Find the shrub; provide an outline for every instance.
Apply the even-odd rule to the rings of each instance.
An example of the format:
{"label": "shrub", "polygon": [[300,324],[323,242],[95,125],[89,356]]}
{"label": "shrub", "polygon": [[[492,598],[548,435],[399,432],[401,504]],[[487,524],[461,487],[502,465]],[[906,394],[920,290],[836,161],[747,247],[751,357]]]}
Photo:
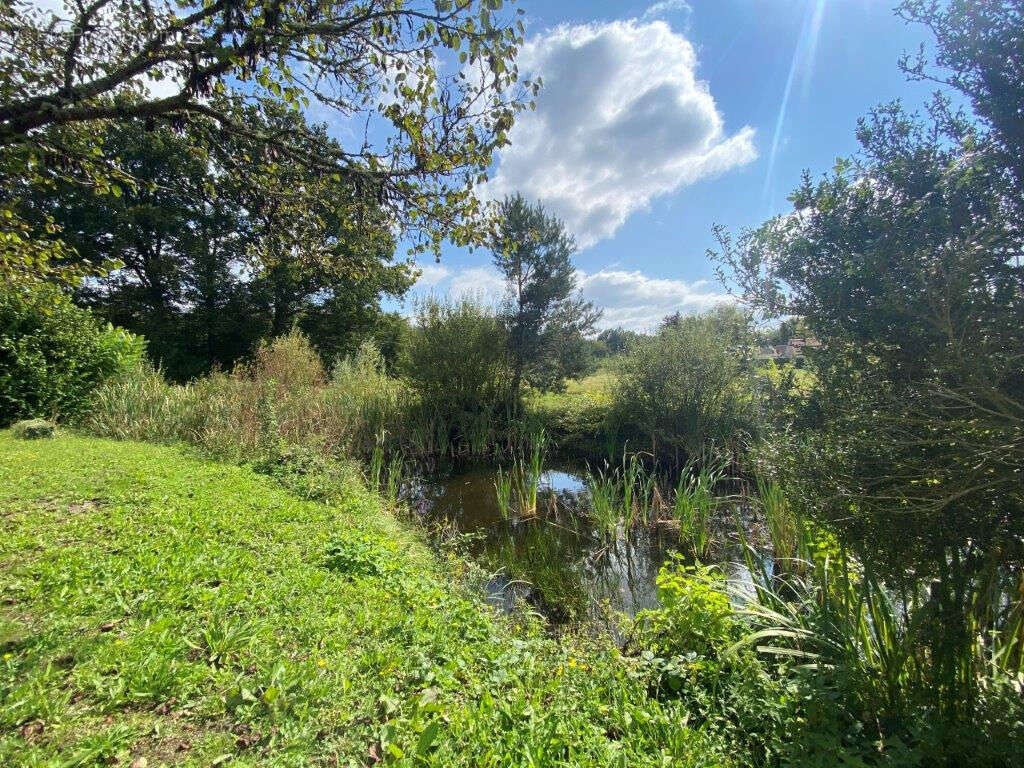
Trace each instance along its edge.
{"label": "shrub", "polygon": [[41,419],[33,419],[16,422],[12,427],[12,432],[16,438],[28,440],[52,438],[55,430],[55,425],[51,422]]}
{"label": "shrub", "polygon": [[146,362],[142,362],[109,381],[96,390],[89,413],[81,424],[91,432],[117,439],[162,442],[188,439],[184,432],[184,424],[189,407],[189,386],[174,386],[168,383],[161,374]]}
{"label": "shrub", "polygon": [[332,372],[330,380],[319,396],[326,424],[330,425],[332,442],[360,456],[369,456],[382,434],[403,443],[405,434],[403,414],[410,406],[413,396],[404,382],[387,374],[385,359],[374,341],[366,340],[355,354],[340,361]]}
{"label": "shrub", "polygon": [[726,579],[714,566],[684,565],[677,556],[660,570],[656,581],[659,608],[638,614],[638,621],[642,622],[646,647],[661,655],[679,655],[718,656],[736,640],[738,625],[726,587]]}
{"label": "shrub", "polygon": [[263,343],[258,349],[251,364],[239,368],[239,372],[247,372],[250,378],[263,381],[274,381],[281,391],[289,393],[308,391],[324,384],[326,376],[320,357],[307,338],[299,331],[293,331],[285,335]]}
{"label": "shrub", "polygon": [[274,340],[259,351],[252,362],[242,365],[230,374],[215,373],[186,385],[172,385],[145,363],[107,382],[95,395],[91,412],[82,424],[92,432],[120,439],[189,443],[218,458],[275,467],[290,456],[315,454],[333,459],[346,454],[367,455],[380,431],[398,430],[398,407],[411,399],[403,385],[383,372],[380,356],[371,342],[365,345],[356,356],[339,364],[328,384],[321,363],[306,340],[296,333]]}
{"label": "shrub", "polygon": [[473,300],[467,299],[454,303],[431,298],[418,307],[416,329],[411,338],[405,366],[405,377],[419,398],[424,417],[435,425],[441,424],[447,433],[442,437],[453,443],[469,446],[472,453],[482,452],[493,439],[493,421],[504,414],[509,403],[511,374],[507,353],[506,332],[492,311]]}
{"label": "shrub", "polygon": [[634,438],[660,459],[680,468],[687,458],[704,454],[712,447],[734,447],[743,436],[756,431],[753,403],[741,347],[734,332],[721,321],[721,312],[684,318],[662,328],[658,334],[636,340],[621,363],[611,417],[614,431],[626,438]]}
{"label": "shrub", "polygon": [[338,538],[331,542],[327,550],[324,566],[348,580],[355,580],[361,578],[372,578],[379,579],[397,571],[396,552],[378,537],[362,532],[351,532],[342,538]]}
{"label": "shrub", "polygon": [[63,419],[75,417],[83,413],[93,392],[104,380],[137,364],[143,356],[144,343],[141,338],[121,329],[102,324],[90,313],[73,305],[69,298],[57,288],[40,283],[29,285],[8,285],[0,288],[0,424],[7,424],[20,418],[42,417]]}

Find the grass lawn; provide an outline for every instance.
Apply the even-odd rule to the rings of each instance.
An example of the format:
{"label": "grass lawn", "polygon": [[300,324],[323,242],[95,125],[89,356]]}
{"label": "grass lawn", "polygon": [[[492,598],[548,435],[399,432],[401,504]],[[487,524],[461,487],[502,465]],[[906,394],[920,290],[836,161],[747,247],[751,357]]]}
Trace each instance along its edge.
{"label": "grass lawn", "polygon": [[0,766],[178,765],[193,766],[405,765],[477,766],[729,764],[726,747],[714,735],[687,726],[676,704],[652,699],[635,664],[600,642],[547,637],[533,621],[493,615],[452,578],[459,562],[441,567],[417,535],[354,482],[339,504],[306,502],[249,469],[200,460],[174,448],[60,435],[52,440],[19,441],[0,431]]}

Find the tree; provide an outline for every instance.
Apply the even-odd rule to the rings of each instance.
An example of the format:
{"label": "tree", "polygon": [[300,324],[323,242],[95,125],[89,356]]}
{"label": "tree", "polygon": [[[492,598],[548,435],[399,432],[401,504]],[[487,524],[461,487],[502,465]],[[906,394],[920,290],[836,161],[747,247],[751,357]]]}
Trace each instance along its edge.
{"label": "tree", "polygon": [[505,277],[509,296],[501,315],[509,333],[509,350],[513,372],[511,395],[517,403],[523,379],[542,390],[560,388],[566,378],[578,375],[586,369],[588,358],[585,348],[585,335],[591,332],[601,313],[576,293],[575,269],[570,259],[576,245],[559,220],[547,214],[539,204],[533,206],[520,196],[505,198],[501,205],[497,231],[492,242],[493,261]]}
{"label": "tree", "polygon": [[470,299],[451,302],[430,298],[417,305],[414,329],[409,340],[405,366],[405,377],[419,397],[422,410],[421,423],[427,425],[432,440],[444,436],[437,446],[439,450],[482,452],[492,446],[495,436],[495,424],[502,423],[508,402],[509,372],[505,330],[493,311]]}
{"label": "tree", "polygon": [[925,124],[892,105],[879,109],[860,126],[863,158],[841,163],[833,174],[816,184],[807,179],[792,197],[797,213],[747,233],[735,244],[722,232],[721,258],[751,303],[768,316],[801,316],[824,345],[810,360],[817,385],[800,413],[811,454],[795,458],[797,473],[824,519],[837,526],[864,556],[898,576],[911,564],[922,573],[944,573],[951,556],[983,562],[997,546],[1007,558],[1022,534],[1020,465],[1024,462],[1024,329],[1024,270],[1019,266],[1024,233],[1007,200],[1012,194],[998,154],[977,151],[972,129],[948,135],[939,123]]}
{"label": "tree", "polygon": [[[783,426],[765,453],[807,512],[831,527],[868,567],[894,585],[929,583],[929,597],[914,635],[926,646],[935,669],[931,685],[942,715],[972,716],[978,675],[968,648],[975,637],[988,635],[1018,598],[1024,559],[1024,486],[1020,472],[1024,462],[1024,229],[1021,224],[1021,40],[1024,29],[1019,3],[952,0],[948,3],[908,0],[898,10],[906,18],[924,22],[936,33],[944,81],[969,96],[978,120],[969,119],[938,94],[926,120],[893,104],[880,107],[858,125],[862,152],[816,184],[807,178],[793,196],[794,211],[734,240],[721,230],[718,259],[750,303],[768,317],[800,316],[824,345],[808,359],[814,385],[799,396],[794,421]],[[901,62],[912,77],[932,77],[923,56]]]}
{"label": "tree", "polygon": [[626,352],[631,345],[637,342],[641,335],[636,332],[625,329],[621,327],[616,327],[601,331],[597,337],[597,341],[603,345],[604,349],[602,356],[613,356],[620,355]]}
{"label": "tree", "polygon": [[[1011,172],[1019,189],[1024,189],[1024,102],[1024,6],[1015,0],[951,0],[942,4],[931,0],[904,0],[897,8],[897,13],[905,20],[925,25],[935,36],[937,49],[934,61],[930,61],[923,46],[916,55],[904,55],[899,66],[913,79],[933,81],[957,90],[969,99],[974,110],[983,122],[988,149],[999,153],[1003,166]],[[1024,196],[1015,202],[1024,204]]]}
{"label": "tree", "polygon": [[[143,0],[101,0],[66,4],[60,13],[41,10],[22,0],[0,3],[0,149],[15,178],[37,184],[56,175],[71,175],[99,191],[115,194],[134,181],[106,159],[93,138],[104,123],[165,122],[178,127],[200,116],[212,121],[223,134],[248,140],[263,150],[251,163],[285,162],[336,174],[386,208],[393,227],[412,237],[415,247],[438,250],[445,236],[462,245],[479,240],[481,207],[472,190],[485,177],[494,152],[505,144],[515,115],[537,84],[520,82],[514,61],[523,29],[499,14],[503,0],[389,0],[288,2],[284,0],[215,0],[197,5],[180,0],[156,4]],[[366,120],[365,138],[351,146],[322,142],[302,120],[267,131],[267,121],[248,122],[226,107],[229,95],[259,112],[270,102],[282,102],[297,112],[314,104],[350,120]],[[4,237],[3,266],[12,272],[28,251],[42,268],[48,254],[32,252],[32,237]],[[7,190],[0,201],[8,233],[21,231],[14,191]],[[48,127],[90,126],[88,131],[43,131]]]}
{"label": "tree", "polygon": [[[77,291],[77,299],[111,321],[148,337],[150,353],[171,377],[184,380],[218,367],[228,367],[251,352],[259,339],[280,336],[299,324],[327,359],[354,351],[358,337],[372,329],[382,293],[400,296],[413,281],[410,263],[393,260],[394,238],[378,205],[355,194],[352,184],[300,165],[280,164],[255,170],[244,163],[256,147],[244,137],[222,136],[213,122],[199,117],[179,132],[162,125],[149,130],[137,123],[111,124],[98,139],[105,153],[136,180],[117,195],[97,195],[72,180],[36,188],[23,209],[30,220],[55,222],[78,259],[121,264],[108,275],[85,282]],[[257,112],[238,107],[247,122],[270,119],[264,130],[292,124],[302,117],[281,109]]]}

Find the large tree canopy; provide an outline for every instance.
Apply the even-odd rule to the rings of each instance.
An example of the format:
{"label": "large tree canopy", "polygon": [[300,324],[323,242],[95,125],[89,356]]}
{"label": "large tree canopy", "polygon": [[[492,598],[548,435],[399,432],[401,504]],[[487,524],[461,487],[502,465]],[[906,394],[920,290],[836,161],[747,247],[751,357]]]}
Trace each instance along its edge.
{"label": "large tree canopy", "polygon": [[[69,262],[120,264],[108,274],[84,281],[77,290],[78,299],[110,321],[147,336],[150,353],[174,379],[189,378],[218,366],[228,368],[261,338],[280,335],[299,325],[328,359],[353,350],[356,337],[370,331],[378,314],[380,294],[402,295],[413,279],[411,264],[394,260],[394,236],[376,199],[329,173],[287,163],[242,167],[259,147],[246,137],[221,133],[215,121],[199,116],[178,132],[163,124],[148,130],[139,122],[107,123],[95,139],[105,155],[135,181],[117,194],[98,195],[73,179],[32,187],[21,208],[32,222],[53,221],[74,253]],[[301,116],[283,109],[256,111],[235,105],[237,118],[268,132],[295,123]],[[315,140],[330,143],[321,130],[312,129]]]}
{"label": "large tree canopy", "polygon": [[916,54],[903,56],[900,67],[913,78],[935,82],[953,88],[968,98],[972,107],[982,120],[987,133],[985,137],[1001,155],[1004,166],[1012,172],[1019,187],[1024,189],[1024,5],[1018,0],[949,0],[940,3],[935,0],[903,0],[896,12],[907,20],[926,25],[934,35],[937,46],[932,60],[923,45]]}
{"label": "large tree canopy", "polygon": [[[103,186],[119,186],[132,180],[116,175],[89,133],[42,131],[53,126],[96,125],[99,121],[166,120],[178,125],[199,115],[213,121],[221,131],[259,145],[265,158],[327,170],[376,196],[397,226],[420,248],[438,248],[445,236],[460,244],[476,241],[481,233],[480,206],[471,190],[485,175],[494,151],[506,143],[508,131],[531,86],[519,80],[514,60],[523,27],[499,14],[503,0],[308,0],[215,0],[199,4],[178,0],[98,0],[67,3],[55,14],[19,0],[6,0],[0,6],[0,146],[20,165],[21,175],[41,174],[57,165]],[[297,109],[319,108],[357,127],[352,145],[317,143],[303,120],[267,130],[223,107],[229,93],[261,111],[270,99]]]}
{"label": "large tree canopy", "polygon": [[794,212],[733,240],[720,230],[722,248],[717,255],[748,301],[769,317],[801,317],[824,344],[809,359],[815,383],[807,403],[797,411],[801,440],[785,443],[778,457],[810,508],[844,533],[863,556],[898,576],[918,568],[933,574],[966,573],[992,558],[1021,563],[1024,445],[1024,232],[1016,210],[1022,192],[1002,142],[988,141],[989,124],[978,125],[955,113],[941,97],[932,107],[930,120],[907,114],[898,104],[881,107],[859,125],[862,153],[817,183],[808,178],[793,196]]}

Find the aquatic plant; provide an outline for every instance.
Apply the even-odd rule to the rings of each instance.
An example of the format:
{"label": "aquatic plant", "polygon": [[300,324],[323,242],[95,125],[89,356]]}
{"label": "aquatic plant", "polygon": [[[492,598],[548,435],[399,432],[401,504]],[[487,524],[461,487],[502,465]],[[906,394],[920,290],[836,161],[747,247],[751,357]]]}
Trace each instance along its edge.
{"label": "aquatic plant", "polygon": [[406,466],[405,457],[400,453],[392,456],[388,462],[386,482],[383,490],[385,497],[392,505],[397,502],[406,478]]}
{"label": "aquatic plant", "polygon": [[[839,546],[830,554],[804,561],[803,567],[777,571],[748,545],[743,548],[754,591],[734,590],[750,629],[737,646],[755,647],[759,653],[799,663],[833,679],[871,722],[906,722],[911,709],[922,704],[950,718],[969,716],[978,696],[996,681],[1020,675],[1024,664],[1024,605],[1021,575],[993,561],[983,575],[962,584],[957,606],[944,605],[943,586],[917,578],[895,589],[884,583],[874,571]],[[941,621],[956,624],[970,639],[965,650],[945,645],[936,625]],[[821,551],[812,526],[800,526],[798,547]]]}
{"label": "aquatic plant", "polygon": [[646,526],[651,523],[662,502],[659,488],[657,475],[653,472],[647,472],[641,463],[637,476],[634,507],[635,511],[631,524],[636,523]]}
{"label": "aquatic plant", "polygon": [[634,520],[634,494],[638,478],[642,472],[643,468],[636,453],[630,454],[624,454],[622,462],[621,483],[622,518],[627,527],[631,527]]}
{"label": "aquatic plant", "polygon": [[506,472],[499,466],[494,484],[497,502],[502,518],[506,519],[510,518],[513,487],[513,483],[511,474]]}
{"label": "aquatic plant", "polygon": [[599,469],[596,474],[588,471],[587,480],[587,486],[590,498],[589,513],[595,524],[606,538],[615,538],[621,519],[620,494],[620,484],[614,473],[607,473]]}
{"label": "aquatic plant", "polygon": [[508,580],[529,584],[529,599],[538,605],[548,617],[558,622],[563,622],[582,618],[590,603],[590,594],[583,580],[584,574],[580,560],[580,553],[574,545],[572,535],[542,520],[535,520],[523,526],[516,536],[504,537],[486,556],[490,565],[499,569]]}
{"label": "aquatic plant", "polygon": [[520,459],[514,468],[515,486],[519,503],[519,513],[525,517],[536,516],[538,509],[538,499],[541,480],[543,473],[543,466],[546,449],[546,435],[544,430],[540,429],[531,435],[529,439],[529,453],[526,459]]}
{"label": "aquatic plant", "polygon": [[515,500],[515,510],[521,517],[533,517],[537,515],[546,446],[546,434],[542,428],[529,436],[529,456],[515,458],[507,474],[500,466],[494,486],[498,505],[503,517],[508,518],[513,508],[513,496]]}
{"label": "aquatic plant", "polygon": [[765,520],[777,566],[787,568],[798,565],[797,558],[807,558],[806,548],[801,546],[801,522],[779,484],[775,481],[757,476],[756,481],[757,495]]}
{"label": "aquatic plant", "polygon": [[684,468],[676,487],[673,508],[674,519],[679,523],[680,539],[688,542],[695,557],[704,559],[709,553],[711,541],[710,525],[711,517],[718,504],[718,499],[714,490],[721,476],[721,471],[715,464],[703,464],[697,468],[692,461]]}
{"label": "aquatic plant", "polygon": [[384,448],[385,432],[382,430],[377,434],[368,467],[368,474],[367,481],[370,487],[374,490],[379,490],[381,486],[382,475],[384,464]]}

